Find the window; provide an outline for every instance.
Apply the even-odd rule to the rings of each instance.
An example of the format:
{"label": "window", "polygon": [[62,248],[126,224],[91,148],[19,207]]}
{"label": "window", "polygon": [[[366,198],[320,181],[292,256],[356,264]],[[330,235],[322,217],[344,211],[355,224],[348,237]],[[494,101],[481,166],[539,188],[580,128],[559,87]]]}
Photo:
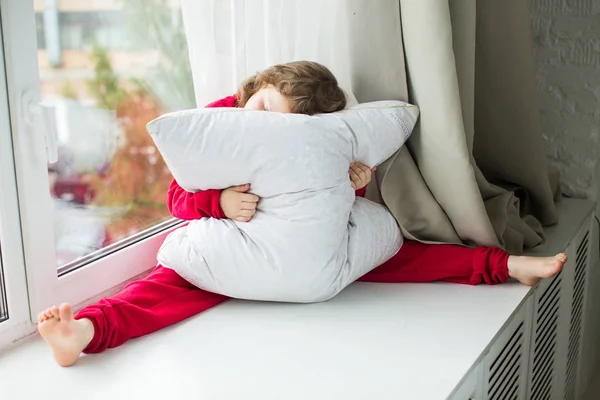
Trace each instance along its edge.
{"label": "window", "polygon": [[43,13],[38,12],[37,14],[36,12],[36,30],[37,34],[36,36],[38,49],[43,49],[46,47],[45,42],[44,17]]}
{"label": "window", "polygon": [[[138,234],[171,219],[163,202],[171,177],[145,129],[145,124],[165,111],[194,105],[192,101],[182,104],[172,104],[169,98],[160,96],[160,80],[179,64],[164,64],[171,61],[173,40],[185,36],[181,19],[165,19],[164,15],[177,17],[180,10],[164,2],[145,3],[132,1],[118,10],[63,11],[59,10],[58,29],[61,33],[59,48],[71,51],[58,68],[48,65],[44,49],[38,52],[42,99],[50,114],[49,120],[57,140],[58,162],[49,166],[48,171],[55,217],[54,226],[56,260],[60,275],[82,265],[81,260],[102,256],[97,251],[115,244],[127,244]],[[163,31],[167,37],[153,46],[148,40],[154,28]],[[115,52],[123,48],[123,31],[134,39],[128,50]],[[192,77],[187,74],[187,84],[171,87],[174,92],[186,92]],[[187,48],[179,48],[180,54],[187,58]],[[145,31],[139,31],[140,26],[146,26]]]}
{"label": "window", "polygon": [[[38,43],[38,49],[46,49],[46,25],[51,24],[48,29],[59,31],[60,44],[63,49],[70,50],[85,50],[91,48],[95,42],[110,50],[128,50],[132,45],[127,41],[128,35],[124,34],[127,29],[127,15],[121,10],[105,10],[99,9],[92,11],[62,11],[57,8],[45,12],[55,12],[57,17],[55,21],[50,21],[43,11],[36,11],[36,32]],[[94,8],[93,3],[87,7]]]}
{"label": "window", "polygon": [[[7,72],[0,71],[0,250],[0,318],[23,321],[47,306],[62,302],[80,303],[152,267],[156,262],[156,252],[164,237],[175,224],[165,205],[165,195],[172,178],[145,129],[146,123],[167,111],[195,107],[193,87],[180,5],[172,0],[91,2],[83,0],[48,1],[2,2],[3,61]],[[0,332],[10,324],[0,322]]]}
{"label": "window", "polygon": [[[29,312],[22,243],[19,209],[17,198],[16,177],[12,136],[10,135],[11,127],[9,115],[7,86],[4,77],[6,73],[4,58],[3,33],[0,32],[0,81],[0,348],[4,342],[4,332],[18,329],[29,320]],[[9,335],[6,340],[10,341],[12,339]]]}

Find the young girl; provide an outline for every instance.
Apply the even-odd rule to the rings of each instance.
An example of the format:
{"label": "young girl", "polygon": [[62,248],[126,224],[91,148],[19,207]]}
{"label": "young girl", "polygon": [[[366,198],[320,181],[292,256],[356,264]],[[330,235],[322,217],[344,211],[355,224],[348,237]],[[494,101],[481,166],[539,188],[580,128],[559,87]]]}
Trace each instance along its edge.
{"label": "young girl", "polygon": [[[170,269],[158,265],[146,278],[132,283],[114,297],[106,298],[81,310],[74,318],[70,304],[53,307],[38,315],[38,331],[52,349],[56,362],[63,367],[75,364],[81,353],[97,353],[122,344],[129,339],[145,335],[183,320],[222,303],[227,297],[202,290],[193,286]],[[367,282],[385,282],[389,283],[446,281],[474,285],[484,282],[488,284],[505,283],[510,276],[527,285],[534,285],[542,278],[550,278],[561,270],[566,260],[566,254],[546,258],[514,257],[497,248],[469,248],[453,245],[429,245],[407,240],[397,255],[359,280]],[[295,62],[274,66],[253,76],[244,82],[237,94],[212,103],[207,107],[236,107],[285,113],[318,114],[342,110],[346,104],[346,97],[333,74],[325,67],[315,62]],[[173,216],[186,221],[208,217],[248,222],[256,212],[259,198],[251,193],[249,184],[218,190],[188,193],[173,180],[168,193],[167,206]],[[349,183],[357,192],[357,196],[364,196],[365,188],[370,181],[372,172],[368,166],[357,163],[349,167]]]}

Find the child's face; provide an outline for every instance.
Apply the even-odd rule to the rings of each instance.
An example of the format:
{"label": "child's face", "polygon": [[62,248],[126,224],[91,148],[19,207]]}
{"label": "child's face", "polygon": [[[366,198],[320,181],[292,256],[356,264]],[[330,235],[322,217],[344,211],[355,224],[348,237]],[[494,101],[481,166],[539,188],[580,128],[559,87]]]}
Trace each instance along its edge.
{"label": "child's face", "polygon": [[274,86],[268,85],[255,93],[247,102],[244,108],[254,110],[260,110],[283,113],[291,113],[289,102],[283,95],[276,90]]}

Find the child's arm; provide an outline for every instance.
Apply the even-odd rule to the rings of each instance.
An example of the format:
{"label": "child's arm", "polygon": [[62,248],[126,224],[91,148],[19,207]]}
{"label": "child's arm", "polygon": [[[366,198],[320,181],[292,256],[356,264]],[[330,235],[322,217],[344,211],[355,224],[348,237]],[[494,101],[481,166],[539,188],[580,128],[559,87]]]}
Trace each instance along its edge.
{"label": "child's arm", "polygon": [[356,197],[364,197],[366,196],[366,192],[367,190],[365,186],[364,188],[356,190],[355,193]]}
{"label": "child's arm", "polygon": [[224,98],[213,102],[205,106],[205,108],[233,108],[237,107],[237,103],[238,99],[237,95],[231,95],[233,96],[228,96]]}
{"label": "child's arm", "polygon": [[[167,202],[167,206],[172,216],[184,220],[191,220],[209,217],[222,219],[226,217],[220,205],[221,190],[210,190],[193,193],[188,192],[181,188],[175,180],[173,180],[168,191]],[[206,108],[227,107],[237,107],[237,96],[234,95],[223,98],[207,105]]]}
{"label": "child's arm", "polygon": [[174,179],[170,186],[167,197],[167,206],[172,216],[179,219],[186,220],[190,220],[199,219],[207,217],[222,219],[226,217],[220,205],[221,190],[210,190],[193,193],[188,192],[181,188]]}

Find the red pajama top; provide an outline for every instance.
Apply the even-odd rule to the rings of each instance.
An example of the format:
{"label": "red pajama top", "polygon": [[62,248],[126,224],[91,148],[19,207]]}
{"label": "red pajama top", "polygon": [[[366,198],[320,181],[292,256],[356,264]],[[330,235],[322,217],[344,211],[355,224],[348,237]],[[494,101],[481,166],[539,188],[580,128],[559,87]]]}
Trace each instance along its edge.
{"label": "red pajama top", "polygon": [[[220,197],[222,190],[217,189],[213,190],[209,190],[192,193],[188,192],[181,188],[174,179],[169,188],[167,198],[167,206],[172,216],[179,219],[186,220],[191,220],[209,217],[220,219],[227,218],[220,206]],[[233,95],[216,101],[207,105],[206,108],[227,107],[237,107],[237,96]],[[366,187],[355,192],[357,196],[364,197],[366,192]]]}

